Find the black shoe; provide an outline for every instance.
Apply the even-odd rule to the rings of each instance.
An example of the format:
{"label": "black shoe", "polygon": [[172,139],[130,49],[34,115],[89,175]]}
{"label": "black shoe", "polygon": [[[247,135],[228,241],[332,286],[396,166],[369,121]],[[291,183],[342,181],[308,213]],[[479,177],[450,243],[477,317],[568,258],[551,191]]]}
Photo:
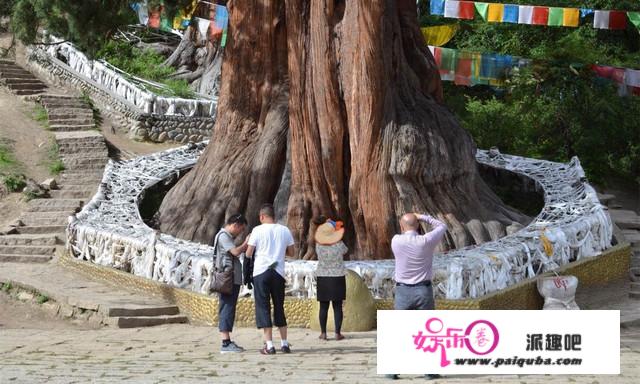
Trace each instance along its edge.
{"label": "black shoe", "polygon": [[275,355],[276,353],[275,347],[269,348],[268,349],[266,344],[265,343],[263,347],[260,351],[261,354],[266,355]]}
{"label": "black shoe", "polygon": [[398,378],[400,377],[396,374],[386,374],[385,377],[389,379],[396,380],[400,379]]}
{"label": "black shoe", "polygon": [[426,374],[425,377],[428,380],[432,380],[442,378],[442,376],[438,374]]}
{"label": "black shoe", "polygon": [[282,352],[287,354],[292,352],[291,351],[291,350],[289,345],[285,345],[287,346],[282,346],[281,349]]}

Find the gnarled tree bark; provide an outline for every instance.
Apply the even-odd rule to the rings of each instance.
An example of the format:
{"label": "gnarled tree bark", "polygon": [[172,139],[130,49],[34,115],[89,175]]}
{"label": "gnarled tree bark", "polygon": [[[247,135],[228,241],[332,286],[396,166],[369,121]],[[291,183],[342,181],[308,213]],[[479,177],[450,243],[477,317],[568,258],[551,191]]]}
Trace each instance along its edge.
{"label": "gnarled tree bark", "polygon": [[428,211],[448,223],[449,231],[443,249],[480,243],[496,237],[514,222],[524,223],[528,219],[502,203],[479,177],[475,160],[475,146],[471,138],[442,103],[442,89],[437,67],[421,36],[414,0],[229,0],[230,28],[223,66],[221,95],[212,142],[195,168],[166,197],[160,211],[161,230],[183,238],[208,243],[227,214],[246,212],[252,225],[257,222],[257,209],[262,203],[272,202],[278,189],[284,167],[286,135],[290,133],[291,183],[287,220],[297,242],[298,258],[314,258],[311,219],[318,214],[342,218],[348,225],[347,241],[355,259],[380,259],[390,257],[390,239],[398,230],[397,220],[404,212]]}

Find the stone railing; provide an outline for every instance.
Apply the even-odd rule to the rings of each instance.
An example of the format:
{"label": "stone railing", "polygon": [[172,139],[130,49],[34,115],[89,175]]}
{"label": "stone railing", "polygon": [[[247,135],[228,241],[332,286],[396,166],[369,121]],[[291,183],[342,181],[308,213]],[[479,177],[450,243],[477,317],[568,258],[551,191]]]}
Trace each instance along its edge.
{"label": "stone railing", "polygon": [[[584,174],[577,157],[567,164],[503,155],[496,152],[478,151],[476,160],[483,165],[518,174],[534,181],[544,194],[544,209],[528,226],[513,234],[475,247],[435,255],[433,284],[436,297],[450,299],[474,298],[500,290],[519,282],[573,261],[596,256],[612,245],[612,226],[609,216],[597,199],[595,191],[584,181]],[[68,248],[76,258],[111,267],[186,289],[206,293],[212,262],[212,247],[179,239],[157,232],[145,225],[138,210],[138,205],[147,189],[154,185],[168,180],[193,167],[205,147],[205,143],[199,143],[119,163],[112,162],[108,164],[98,193],[81,212],[71,217],[68,229]],[[346,262],[346,267],[353,270],[363,278],[376,298],[390,298],[393,294],[394,260]],[[315,297],[315,261],[287,261],[286,268],[287,294],[298,297]]]}
{"label": "stone railing", "polygon": [[47,46],[30,46],[27,67],[54,83],[75,88],[89,94],[103,115],[111,120],[117,128],[124,130],[133,138],[140,140],[149,140],[157,142],[172,141],[183,143],[201,141],[210,138],[214,126],[217,100],[213,99],[189,99],[159,96],[142,87],[143,79],[136,80],[124,75],[121,71],[105,62],[89,60],[85,55],[70,44],[62,42],[58,44]]}
{"label": "stone railing", "polygon": [[[121,97],[144,113],[153,113],[157,115],[200,117],[214,117],[216,101],[210,99],[188,99],[173,97],[163,97],[155,94],[146,89],[142,81],[134,81],[135,77],[130,76],[105,62],[89,60],[86,56],[71,44],[66,42],[48,46],[44,52],[52,58],[65,62],[76,74],[94,82]],[[147,82],[159,88],[163,85]]]}

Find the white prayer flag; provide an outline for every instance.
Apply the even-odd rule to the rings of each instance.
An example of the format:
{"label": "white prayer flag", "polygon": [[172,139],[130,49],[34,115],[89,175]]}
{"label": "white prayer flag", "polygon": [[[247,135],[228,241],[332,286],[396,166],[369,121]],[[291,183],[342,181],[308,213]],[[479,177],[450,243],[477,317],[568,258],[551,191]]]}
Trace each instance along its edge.
{"label": "white prayer flag", "polygon": [[625,81],[626,85],[634,87],[640,87],[640,70],[626,69],[625,72]]}
{"label": "white prayer flag", "polygon": [[605,29],[609,29],[610,12],[608,11],[602,11],[596,10],[594,16],[594,28]]}
{"label": "white prayer flag", "polygon": [[453,18],[459,18],[459,1],[454,1],[446,0],[445,2],[444,17]]}
{"label": "white prayer flag", "polygon": [[198,26],[198,30],[202,38],[206,38],[207,36],[207,32],[209,28],[211,21],[209,20],[196,17],[195,19],[197,20]]}
{"label": "white prayer flag", "polygon": [[534,6],[519,6],[519,14],[518,23],[521,24],[532,24],[532,19]]}

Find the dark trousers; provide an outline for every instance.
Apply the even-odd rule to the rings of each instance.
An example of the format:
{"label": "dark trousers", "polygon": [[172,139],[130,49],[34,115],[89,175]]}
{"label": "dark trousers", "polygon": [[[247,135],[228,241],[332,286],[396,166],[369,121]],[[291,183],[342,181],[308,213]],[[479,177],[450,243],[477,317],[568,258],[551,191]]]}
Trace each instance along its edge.
{"label": "dark trousers", "polygon": [[432,286],[418,285],[420,286],[396,286],[395,290],[394,309],[399,310],[431,310],[435,309],[433,295]]}
{"label": "dark trousers", "polygon": [[[334,315],[335,333],[340,335],[341,331],[341,327],[343,319],[342,300],[331,301],[333,307]],[[326,328],[328,317],[328,313],[330,301],[321,301],[319,311],[319,320],[322,333],[326,333]]]}
{"label": "dark trousers", "polygon": [[[254,277],[253,280],[255,304],[256,320],[257,328],[270,328],[274,326],[279,327],[283,327],[287,325],[284,309],[285,289],[285,279],[273,269],[268,269],[263,273]],[[273,323],[271,319],[271,302],[273,302]]]}
{"label": "dark trousers", "polygon": [[239,295],[240,287],[242,286],[234,284],[232,293],[227,295],[220,293],[219,296],[219,332],[232,332],[235,319],[236,311],[236,307]]}

